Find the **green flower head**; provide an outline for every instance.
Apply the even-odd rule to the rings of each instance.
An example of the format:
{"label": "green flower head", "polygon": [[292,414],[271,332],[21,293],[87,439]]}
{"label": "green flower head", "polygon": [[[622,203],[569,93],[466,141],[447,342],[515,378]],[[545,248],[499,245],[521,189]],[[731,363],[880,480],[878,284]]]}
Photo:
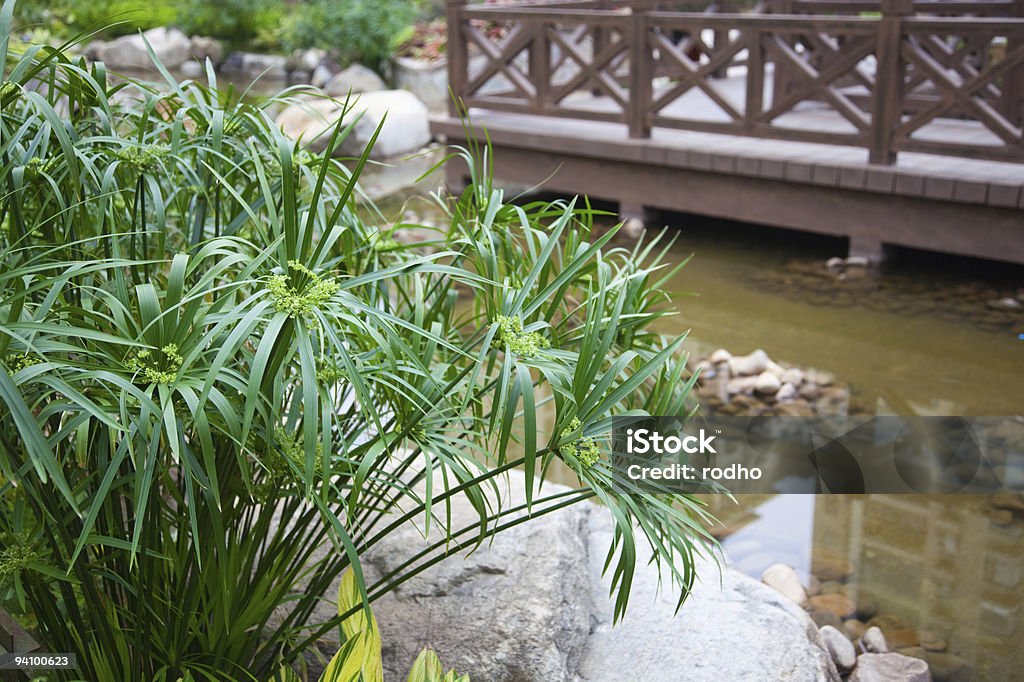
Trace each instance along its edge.
{"label": "green flower head", "polygon": [[6,534],[0,535],[0,582],[0,586],[4,586],[29,567],[32,563],[40,561],[40,554],[33,545],[27,532],[19,534]]}
{"label": "green flower head", "polygon": [[4,363],[11,374],[15,373],[21,370],[41,363],[43,359],[26,354],[9,354],[4,359]]}
{"label": "green flower head", "polygon": [[498,339],[515,354],[527,358],[537,357],[543,349],[550,347],[550,342],[538,332],[524,332],[522,320],[517,317],[499,315],[495,321],[498,326]]}
{"label": "green flower head", "polygon": [[[588,469],[592,467],[600,460],[601,454],[594,438],[583,436],[569,443],[562,445],[559,450],[563,458],[569,459],[570,463],[577,462],[584,468]],[[561,435],[564,439],[573,432],[583,427],[578,418],[573,418],[567,428],[562,431]]]}
{"label": "green flower head", "polygon": [[283,312],[294,318],[308,318],[314,310],[319,308],[328,302],[341,287],[332,277],[324,277],[314,272],[294,259],[288,263],[289,268],[306,275],[310,280],[302,290],[290,286],[290,277],[285,274],[274,274],[269,278],[267,288],[274,302],[277,312]]}
{"label": "green flower head", "polygon": [[148,172],[157,166],[160,160],[170,154],[170,148],[165,145],[142,145],[138,146],[132,145],[118,150],[114,153],[121,161],[139,172]]}
{"label": "green flower head", "polygon": [[148,384],[172,384],[177,380],[179,371],[183,363],[184,358],[179,352],[176,344],[169,344],[160,349],[159,353],[163,355],[163,359],[158,359],[156,355],[147,349],[139,351],[127,361],[126,366],[135,374],[140,377]]}

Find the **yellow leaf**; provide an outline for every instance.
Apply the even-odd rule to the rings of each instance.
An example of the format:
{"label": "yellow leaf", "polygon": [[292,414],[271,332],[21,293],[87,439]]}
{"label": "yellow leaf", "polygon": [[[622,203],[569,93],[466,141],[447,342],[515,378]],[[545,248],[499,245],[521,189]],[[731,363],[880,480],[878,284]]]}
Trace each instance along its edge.
{"label": "yellow leaf", "polygon": [[[383,673],[380,636],[376,621],[369,608],[362,608],[342,622],[341,629],[346,642],[332,659],[321,678],[321,682],[383,682]],[[348,569],[343,575],[339,586],[338,603],[339,614],[344,614],[352,608],[361,604],[362,597],[353,572]]]}

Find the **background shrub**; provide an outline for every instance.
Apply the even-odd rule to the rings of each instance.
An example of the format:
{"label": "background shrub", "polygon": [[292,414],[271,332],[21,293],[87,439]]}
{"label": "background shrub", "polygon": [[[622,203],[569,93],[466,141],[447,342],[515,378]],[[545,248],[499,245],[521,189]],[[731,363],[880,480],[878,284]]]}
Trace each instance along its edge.
{"label": "background shrub", "polygon": [[413,24],[419,13],[418,3],[407,0],[352,0],[346,3],[335,0],[313,0],[295,13],[285,32],[284,41],[286,46],[293,49],[315,47],[328,49],[342,64],[359,62],[385,76],[389,65],[390,58],[396,47],[411,36]]}
{"label": "background shrub", "polygon": [[179,5],[177,20],[182,30],[191,35],[201,35],[212,36],[226,41],[237,47],[251,46],[256,43],[264,47],[274,47],[266,45],[267,37],[274,35],[286,13],[286,8],[282,0],[222,0],[215,2],[208,0],[186,0]]}

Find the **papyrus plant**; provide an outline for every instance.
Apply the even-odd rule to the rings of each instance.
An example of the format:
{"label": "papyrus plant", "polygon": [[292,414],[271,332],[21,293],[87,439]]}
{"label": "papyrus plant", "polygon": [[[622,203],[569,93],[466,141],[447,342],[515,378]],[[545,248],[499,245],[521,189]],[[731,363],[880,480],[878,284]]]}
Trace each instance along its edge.
{"label": "papyrus plant", "polygon": [[[356,180],[367,156],[348,164],[303,152],[276,128],[269,112],[296,92],[254,105],[219,88],[208,65],[209,87],[166,77],[160,89],[113,80],[102,69],[47,46],[8,53],[12,1],[0,13],[3,82],[0,88],[0,550],[0,595],[8,607],[31,619],[47,651],[76,652],[80,670],[53,672],[54,680],[268,680],[285,666],[298,666],[315,641],[355,611],[316,624],[310,614],[334,578],[349,568],[365,605],[446,556],[515,524],[588,498],[599,499],[615,518],[616,532],[608,557],[619,617],[625,609],[639,540],[651,543],[683,596],[691,583],[699,508],[692,499],[612,494],[608,464],[593,453],[611,415],[634,411],[667,414],[685,410],[688,388],[679,338],[666,339],[650,331],[669,303],[658,288],[661,263],[651,247],[623,250],[592,229],[590,212],[571,203],[509,204],[468,153],[476,181],[458,198],[443,201],[450,221],[430,250],[398,244],[388,223],[358,195]],[[418,520],[443,528],[444,541],[427,545],[389,575],[368,583],[358,558],[404,523]],[[557,458],[578,472],[580,489],[543,495],[532,485]],[[502,505],[498,484],[511,468],[524,468],[530,486],[527,506]],[[452,527],[447,508],[456,495],[469,499],[479,518],[469,527]],[[538,429],[538,409],[553,402],[556,423],[548,432]],[[332,150],[348,131],[340,126],[330,133]]]}

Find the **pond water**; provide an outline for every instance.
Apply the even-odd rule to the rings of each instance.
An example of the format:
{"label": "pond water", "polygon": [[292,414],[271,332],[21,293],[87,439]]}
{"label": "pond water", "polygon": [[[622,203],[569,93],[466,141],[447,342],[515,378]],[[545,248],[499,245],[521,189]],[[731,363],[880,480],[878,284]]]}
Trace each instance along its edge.
{"label": "pond water", "polygon": [[[679,229],[675,257],[695,256],[671,283],[681,315],[665,331],[691,330],[691,351],[700,356],[719,346],[741,354],[760,348],[781,362],[822,369],[849,383],[858,407],[866,413],[983,416],[1024,414],[1024,339],[1024,315],[1002,299],[1020,295],[1024,277],[1022,269],[943,258],[898,254],[892,266],[879,273],[850,270],[843,276],[825,267],[826,258],[842,254],[843,243],[686,217],[673,218]],[[731,565],[756,578],[772,563],[789,563],[815,589],[846,594],[860,608],[857,621],[877,620],[895,644],[927,657],[936,680],[1024,680],[1024,520],[993,513],[988,496],[866,495],[777,495],[708,498],[709,505],[726,526],[717,530]],[[825,573],[812,579],[813,568]]]}

